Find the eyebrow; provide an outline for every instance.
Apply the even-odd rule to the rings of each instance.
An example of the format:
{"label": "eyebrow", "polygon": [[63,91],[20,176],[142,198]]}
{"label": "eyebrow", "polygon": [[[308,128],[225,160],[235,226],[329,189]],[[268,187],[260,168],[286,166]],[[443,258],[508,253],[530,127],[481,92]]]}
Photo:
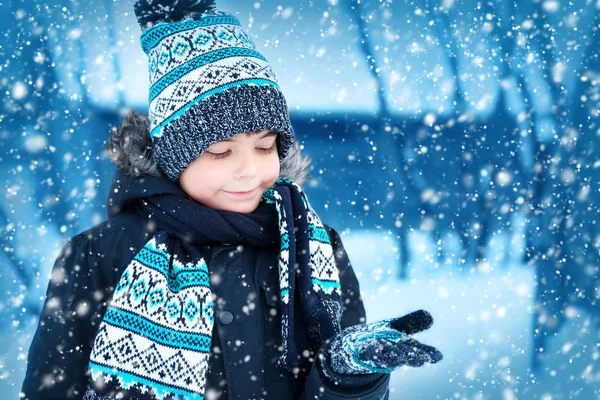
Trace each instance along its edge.
{"label": "eyebrow", "polygon": [[[261,139],[263,138],[277,135],[278,133],[274,131],[267,131],[259,138]],[[245,134],[249,136],[260,134],[259,133],[262,131],[252,131],[254,132],[249,132]],[[236,141],[231,137],[224,140],[222,141]]]}

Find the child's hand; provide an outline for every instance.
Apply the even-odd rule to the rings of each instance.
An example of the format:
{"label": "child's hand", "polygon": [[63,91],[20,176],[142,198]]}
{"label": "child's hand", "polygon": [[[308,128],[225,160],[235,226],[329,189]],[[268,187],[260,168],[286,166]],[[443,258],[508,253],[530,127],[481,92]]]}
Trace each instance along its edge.
{"label": "child's hand", "polygon": [[402,317],[389,319],[369,324],[361,324],[346,328],[323,345],[321,352],[323,356],[321,364],[323,372],[329,379],[338,374],[351,375],[377,373],[389,373],[403,365],[408,365],[412,367],[419,367],[426,363],[435,363],[440,361],[443,357],[440,351],[434,347],[423,344],[409,336],[432,327],[433,320],[430,314],[423,310],[418,310]]}

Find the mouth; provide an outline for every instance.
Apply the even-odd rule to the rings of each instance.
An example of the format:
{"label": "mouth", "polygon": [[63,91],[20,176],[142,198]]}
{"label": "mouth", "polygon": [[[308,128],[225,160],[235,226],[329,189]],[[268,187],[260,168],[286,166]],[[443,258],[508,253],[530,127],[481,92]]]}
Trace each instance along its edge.
{"label": "mouth", "polygon": [[238,198],[249,197],[253,196],[256,192],[257,190],[255,187],[255,189],[249,191],[235,192],[224,191],[228,194]]}

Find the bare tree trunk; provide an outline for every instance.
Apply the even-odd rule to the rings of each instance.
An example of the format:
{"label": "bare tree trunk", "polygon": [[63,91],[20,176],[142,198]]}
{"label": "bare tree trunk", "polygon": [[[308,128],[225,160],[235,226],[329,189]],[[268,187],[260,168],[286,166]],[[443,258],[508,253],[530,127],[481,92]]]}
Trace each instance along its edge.
{"label": "bare tree trunk", "polygon": [[[586,268],[576,265],[577,256],[587,244],[580,234],[572,231],[577,230],[576,215],[586,208],[580,206],[576,200],[581,182],[575,172],[576,164],[581,156],[576,145],[572,145],[572,136],[578,129],[577,119],[582,117],[576,104],[580,102],[581,80],[577,84],[573,94],[568,93],[567,89],[552,77],[552,67],[557,63],[553,43],[547,35],[556,35],[539,2],[534,4],[534,13],[542,22],[542,29],[538,31],[535,37],[543,59],[542,65],[544,74],[551,88],[552,104],[551,114],[556,127],[554,140],[544,142],[535,135],[536,154],[541,167],[531,204],[534,215],[531,232],[531,245],[528,249],[536,263],[536,286],[534,325],[534,351],[546,347],[547,340],[560,329],[565,319],[564,310],[569,302],[585,307],[592,306],[591,315],[597,315],[595,298],[587,290],[587,301],[579,301],[583,292],[579,287],[588,287],[591,281],[594,288],[597,274],[593,278],[581,273]],[[588,49],[588,56],[584,59],[583,70],[589,69],[589,63],[596,56],[591,56],[598,48],[598,36],[596,32]],[[542,352],[532,357],[532,367],[534,371],[539,369]],[[598,11],[595,10],[594,19],[595,33],[598,26]],[[596,254],[595,266],[599,265]]]}
{"label": "bare tree trunk", "polygon": [[[386,127],[390,127],[390,132],[394,131],[393,127],[395,119],[388,107],[386,93],[386,86],[381,74],[377,58],[371,43],[371,39],[365,17],[364,7],[360,1],[348,0],[346,4],[356,22],[359,39],[359,47],[368,65],[369,72],[376,82],[378,105],[378,115],[376,133],[378,138],[377,145],[384,164],[383,168],[390,177],[390,181],[396,181],[394,173],[400,173],[404,181],[415,196],[419,195],[417,190],[412,185],[407,173],[409,167],[400,150],[405,146],[405,135],[396,135],[386,132]],[[394,209],[393,215],[397,222],[395,225],[396,235],[400,240],[401,257],[398,277],[405,280],[408,276],[408,256],[409,252],[407,239],[408,235],[406,231],[407,227],[401,220],[401,211],[403,207],[400,196],[394,196],[390,204]]]}

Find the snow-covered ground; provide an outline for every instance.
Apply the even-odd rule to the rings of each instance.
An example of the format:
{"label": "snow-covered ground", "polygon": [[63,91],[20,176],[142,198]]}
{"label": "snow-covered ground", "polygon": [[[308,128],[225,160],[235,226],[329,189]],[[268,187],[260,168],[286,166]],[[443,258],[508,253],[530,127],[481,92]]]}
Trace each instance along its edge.
{"label": "snow-covered ground", "polygon": [[[434,261],[434,246],[423,236],[416,234],[411,237],[411,264],[408,281],[398,281],[396,277],[398,269],[398,251],[393,240],[378,233],[363,231],[341,236],[359,280],[369,322],[402,315],[420,309],[428,310],[434,318],[434,325],[427,331],[417,334],[415,338],[440,349],[445,356],[441,362],[420,368],[403,367],[392,374],[390,399],[541,399],[546,400],[599,398],[599,374],[597,330],[589,326],[587,315],[575,312],[558,337],[551,340],[545,353],[545,362],[539,374],[534,376],[529,369],[532,341],[532,314],[534,287],[534,267],[518,265],[515,261],[520,258],[518,241],[497,239],[490,244],[489,263],[478,267],[463,266],[461,272],[449,251],[449,264],[437,265]],[[503,248],[510,250],[503,263]]]}
{"label": "snow-covered ground", "polygon": [[[534,271],[532,267],[519,265],[518,242],[499,240],[490,244],[490,263],[476,267],[464,265],[460,269],[451,249],[446,249],[447,261],[439,265],[433,254],[434,247],[423,235],[413,234],[410,238],[411,258],[408,281],[397,281],[398,251],[395,241],[379,232],[355,231],[341,236],[359,280],[369,322],[401,315],[423,308],[434,316],[434,325],[427,331],[417,334],[415,338],[440,349],[445,357],[440,363],[419,368],[404,367],[392,374],[391,399],[539,399],[546,400],[599,398],[600,381],[597,330],[589,325],[587,315],[574,311],[571,318],[558,337],[551,340],[545,352],[545,364],[537,376],[530,373]],[[25,357],[36,325],[24,323],[19,332],[13,327],[0,332],[3,343],[11,343],[0,351],[0,388],[3,398],[17,398],[25,370]],[[509,257],[502,256],[507,248]]]}

